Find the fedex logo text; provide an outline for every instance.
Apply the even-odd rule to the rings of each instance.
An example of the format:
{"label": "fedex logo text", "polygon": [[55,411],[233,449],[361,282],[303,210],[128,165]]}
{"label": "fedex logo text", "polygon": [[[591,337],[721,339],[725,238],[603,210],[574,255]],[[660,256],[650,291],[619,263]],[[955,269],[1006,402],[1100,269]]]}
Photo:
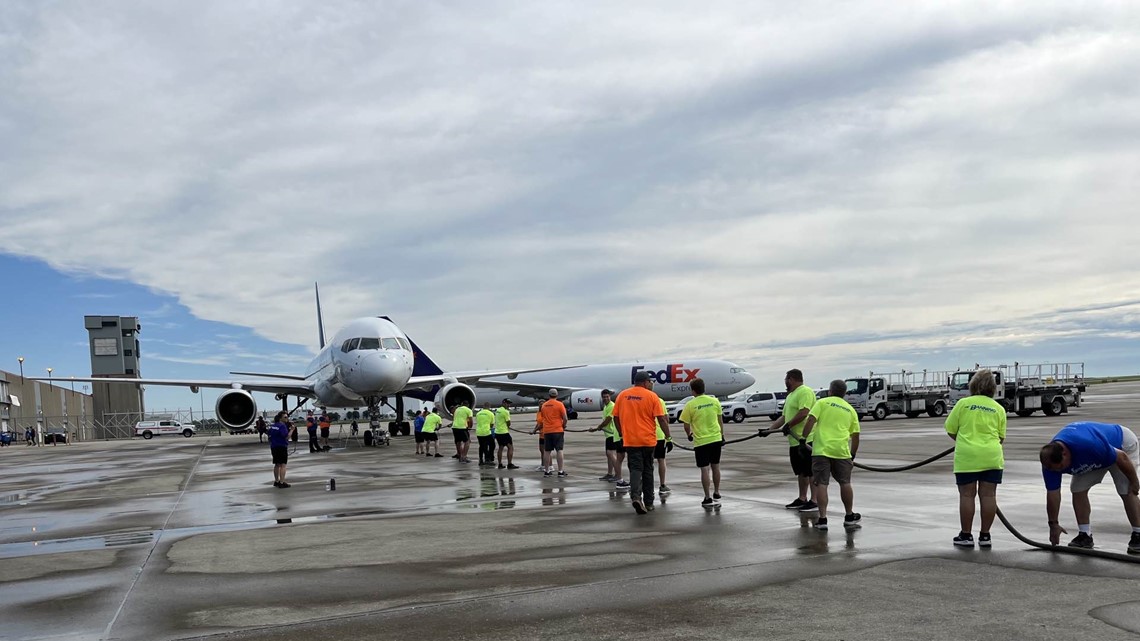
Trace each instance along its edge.
{"label": "fedex logo text", "polygon": [[[661,370],[647,370],[647,372],[658,384],[681,383],[687,383],[697,378],[701,368],[686,369],[683,364],[670,364]],[[634,366],[631,370],[631,384],[633,383],[636,376],[639,371],[645,370],[645,366]]]}

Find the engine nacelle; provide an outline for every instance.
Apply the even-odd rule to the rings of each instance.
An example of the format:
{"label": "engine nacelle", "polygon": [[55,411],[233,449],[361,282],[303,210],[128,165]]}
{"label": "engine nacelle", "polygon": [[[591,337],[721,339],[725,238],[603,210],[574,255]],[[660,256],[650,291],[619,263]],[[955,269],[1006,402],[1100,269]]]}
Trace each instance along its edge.
{"label": "engine nacelle", "polygon": [[241,389],[231,389],[220,395],[216,402],[216,415],[219,421],[226,427],[230,429],[242,429],[248,426],[255,420],[257,413],[257,406],[255,400],[249,392]]}
{"label": "engine nacelle", "polygon": [[462,401],[466,400],[470,408],[475,409],[476,396],[472,388],[462,383],[451,383],[441,388],[437,394],[434,400],[435,407],[439,408],[440,413],[450,418],[453,414],[455,409],[459,407]]}
{"label": "engine nacelle", "polygon": [[598,389],[574,391],[570,396],[569,405],[571,410],[578,412],[601,412],[604,408],[602,401],[602,390]]}

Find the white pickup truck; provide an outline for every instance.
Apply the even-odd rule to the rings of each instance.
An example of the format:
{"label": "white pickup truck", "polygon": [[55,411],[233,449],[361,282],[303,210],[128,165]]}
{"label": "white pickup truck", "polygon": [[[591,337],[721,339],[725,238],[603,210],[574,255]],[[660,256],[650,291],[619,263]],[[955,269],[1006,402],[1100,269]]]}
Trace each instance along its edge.
{"label": "white pickup truck", "polygon": [[773,421],[780,416],[780,400],[776,394],[771,392],[754,392],[740,395],[722,403],[722,412],[726,421],[731,420],[741,424],[747,417],[766,416]]}

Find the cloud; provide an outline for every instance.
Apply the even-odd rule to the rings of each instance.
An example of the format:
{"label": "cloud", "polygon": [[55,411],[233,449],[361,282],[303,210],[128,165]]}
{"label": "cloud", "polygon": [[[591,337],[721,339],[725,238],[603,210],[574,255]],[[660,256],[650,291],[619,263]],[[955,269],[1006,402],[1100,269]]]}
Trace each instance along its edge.
{"label": "cloud", "polygon": [[[711,351],[768,369],[805,357],[863,363],[993,345],[1038,345],[1070,336],[1131,335],[1131,303],[1140,297],[1135,204],[1140,198],[1140,17],[1120,4],[1051,2],[897,7],[895,3],[800,3],[792,12],[757,3],[726,3],[709,10],[684,3],[622,4],[266,4],[225,2],[185,8],[148,3],[23,5],[7,12],[0,44],[0,220],[0,251],[40,259],[67,273],[124,279],[173,295],[197,317],[250,327],[271,340],[313,346],[316,333],[310,290],[320,280],[328,329],[358,315],[390,314],[441,364],[464,368],[538,365]],[[1126,314],[1068,315],[1104,309]],[[214,359],[207,353],[166,358]]]}

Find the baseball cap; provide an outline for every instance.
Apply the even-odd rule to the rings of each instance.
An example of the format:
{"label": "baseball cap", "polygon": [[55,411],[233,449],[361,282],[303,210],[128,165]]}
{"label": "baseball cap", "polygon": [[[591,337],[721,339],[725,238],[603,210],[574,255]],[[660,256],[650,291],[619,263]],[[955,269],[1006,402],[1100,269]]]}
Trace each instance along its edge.
{"label": "baseball cap", "polygon": [[648,382],[651,378],[650,374],[645,371],[640,371],[635,374],[634,381],[635,383]]}
{"label": "baseball cap", "polygon": [[553,388],[551,388],[548,393],[550,397],[557,397],[559,393],[557,389]]}

